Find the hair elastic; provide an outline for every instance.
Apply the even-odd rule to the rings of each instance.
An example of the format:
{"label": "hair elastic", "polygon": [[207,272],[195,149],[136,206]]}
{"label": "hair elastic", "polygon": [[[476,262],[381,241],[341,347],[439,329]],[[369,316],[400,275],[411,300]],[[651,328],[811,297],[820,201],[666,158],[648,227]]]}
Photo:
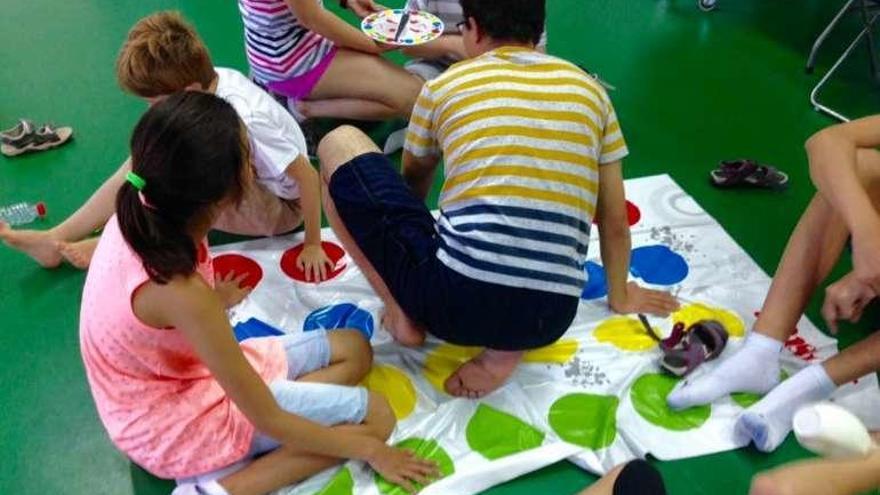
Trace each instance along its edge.
{"label": "hair elastic", "polygon": [[132,171],[128,171],[126,174],[126,179],[133,187],[139,191],[142,191],[146,185],[146,181],[141,177],[137,174]]}

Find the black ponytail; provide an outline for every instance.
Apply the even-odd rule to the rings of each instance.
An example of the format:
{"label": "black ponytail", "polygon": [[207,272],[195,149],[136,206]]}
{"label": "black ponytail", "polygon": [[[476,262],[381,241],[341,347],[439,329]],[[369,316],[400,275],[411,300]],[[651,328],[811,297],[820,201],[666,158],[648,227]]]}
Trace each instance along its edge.
{"label": "black ponytail", "polygon": [[183,92],[171,96],[150,108],[137,124],[131,139],[132,171],[144,180],[144,185],[140,190],[127,181],[119,190],[116,202],[117,217],[123,237],[141,259],[150,278],[158,283],[166,283],[175,276],[193,274],[198,264],[197,241],[191,236],[193,226],[210,219],[210,215],[225,202],[238,202],[243,189],[242,180],[247,154],[245,132],[234,108],[222,99],[210,94],[198,92]]}

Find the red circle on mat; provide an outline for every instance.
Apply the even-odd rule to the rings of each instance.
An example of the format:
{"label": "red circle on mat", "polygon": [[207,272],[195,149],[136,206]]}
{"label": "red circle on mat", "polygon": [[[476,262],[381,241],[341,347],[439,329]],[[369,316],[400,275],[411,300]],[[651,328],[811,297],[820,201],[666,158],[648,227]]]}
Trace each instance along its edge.
{"label": "red circle on mat", "polygon": [[[629,226],[632,226],[639,222],[641,218],[641,212],[639,208],[633,203],[628,200],[626,200],[627,215]],[[597,218],[594,218],[594,225],[599,223]]]}
{"label": "red circle on mat", "polygon": [[263,271],[260,265],[252,259],[242,255],[236,254],[226,254],[213,258],[213,264],[215,275],[219,278],[224,277],[231,272],[239,276],[246,273],[246,277],[242,282],[242,286],[253,289],[259,284],[263,277]]}
{"label": "red circle on mat", "polygon": [[639,222],[641,218],[641,213],[639,208],[633,203],[628,200],[626,202],[627,210],[627,214],[629,225],[632,226]]}
{"label": "red circle on mat", "polygon": [[[297,267],[296,262],[305,245],[300,244],[284,252],[281,261],[281,268],[284,273],[291,278],[299,282],[318,283],[306,280],[304,271]],[[342,247],[334,243],[325,241],[321,243],[324,251],[336,268],[328,272],[325,281],[332,279],[342,273],[346,268],[345,264],[339,265],[339,261],[345,256],[345,252]]]}

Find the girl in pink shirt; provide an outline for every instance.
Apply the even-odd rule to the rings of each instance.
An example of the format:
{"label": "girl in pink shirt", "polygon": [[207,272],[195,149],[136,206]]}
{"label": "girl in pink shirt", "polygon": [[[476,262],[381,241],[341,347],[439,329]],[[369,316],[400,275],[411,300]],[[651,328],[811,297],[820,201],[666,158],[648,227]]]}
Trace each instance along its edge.
{"label": "girl in pink shirt", "polygon": [[84,364],[98,412],[114,444],[130,458],[157,476],[185,480],[174,493],[261,494],[289,485],[346,459],[363,459],[388,479],[398,483],[423,482],[435,473],[435,465],[384,444],[396,424],[386,400],[355,386],[371,366],[371,349],[358,331],[318,332],[236,342],[224,311],[248,295],[235,278],[215,281],[205,239],[216,215],[228,204],[239,200],[249,167],[246,133],[233,107],[212,94],[189,92],[177,94],[151,107],[138,123],[131,140],[132,170],[117,197],[117,214],[109,221],[95,253],[84,288],[79,333]]}

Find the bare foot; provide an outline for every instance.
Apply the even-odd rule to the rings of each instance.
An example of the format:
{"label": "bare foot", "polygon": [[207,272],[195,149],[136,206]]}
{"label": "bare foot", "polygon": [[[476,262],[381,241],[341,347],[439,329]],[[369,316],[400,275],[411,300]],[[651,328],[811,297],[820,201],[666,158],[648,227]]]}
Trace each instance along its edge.
{"label": "bare foot", "polygon": [[99,241],[99,237],[94,237],[75,242],[57,242],[57,248],[62,257],[69,263],[76,268],[84,270],[88,268],[93,255]]}
{"label": "bare foot", "polygon": [[19,230],[13,230],[7,223],[0,222],[0,239],[8,246],[14,249],[18,250],[32,258],[39,264],[45,268],[53,268],[59,266],[62,260],[62,257],[56,245],[56,239],[54,239],[49,231]]}
{"label": "bare foot", "polygon": [[399,306],[395,305],[395,307],[386,306],[385,312],[382,318],[382,324],[385,329],[389,331],[395,340],[402,345],[408,347],[418,347],[424,344],[426,336],[426,330],[408,317]]}
{"label": "bare foot", "polygon": [[486,349],[476,357],[464,364],[451,376],[446,380],[444,387],[447,393],[457,397],[480,398],[500,387],[504,384],[516,368],[524,353],[520,351],[501,351]]}

